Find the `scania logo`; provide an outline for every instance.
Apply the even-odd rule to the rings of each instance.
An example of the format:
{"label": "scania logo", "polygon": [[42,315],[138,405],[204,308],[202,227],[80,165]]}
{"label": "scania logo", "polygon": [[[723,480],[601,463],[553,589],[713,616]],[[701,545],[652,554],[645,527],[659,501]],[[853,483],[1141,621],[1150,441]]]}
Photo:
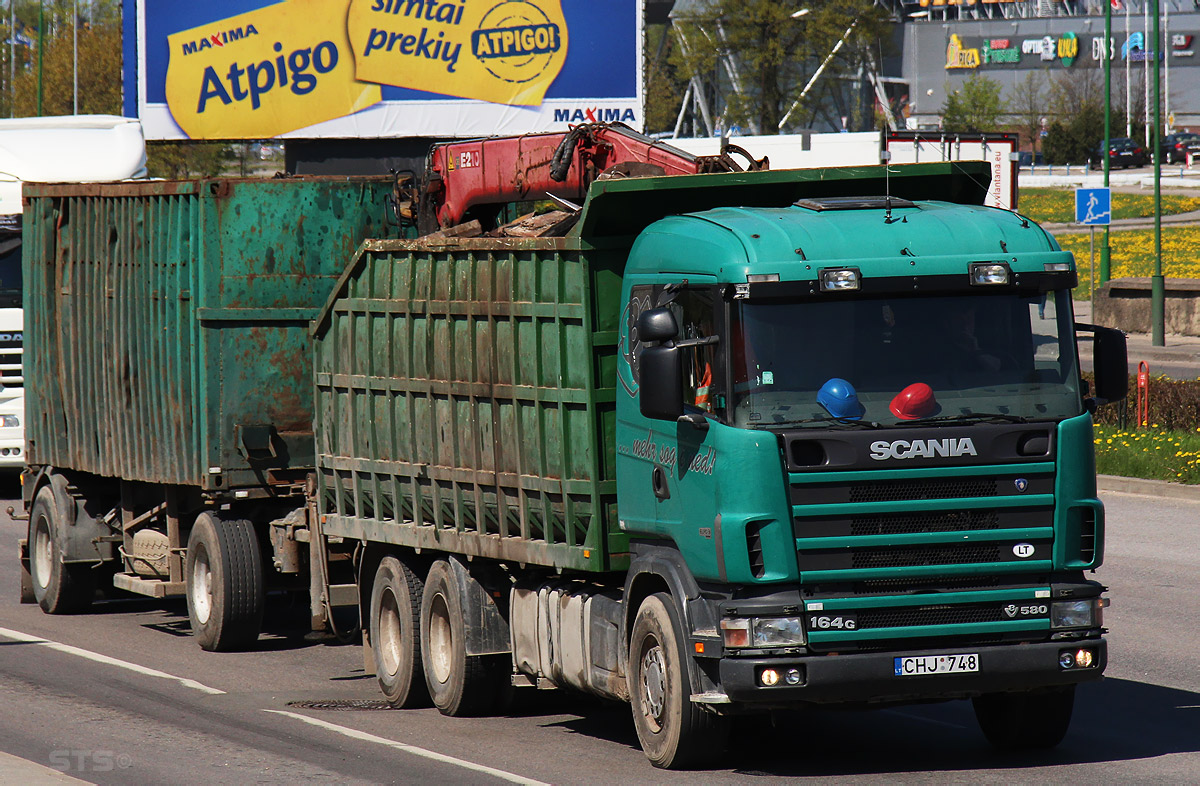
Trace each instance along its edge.
{"label": "scania logo", "polygon": [[874,460],[926,458],[943,457],[978,456],[977,451],[970,438],[949,438],[938,440],[913,440],[875,441],[870,445],[871,452],[870,457]]}
{"label": "scania logo", "polygon": [[1028,487],[1028,480],[1024,478],[1018,478],[1014,480],[1014,485],[1018,492],[1024,492]]}
{"label": "scania logo", "polygon": [[1009,604],[1003,608],[1004,613],[1010,618],[1015,618],[1018,612],[1018,607],[1014,604]]}
{"label": "scania logo", "polygon": [[21,342],[23,339],[23,333],[19,332],[15,332],[11,333],[0,333],[0,343],[11,342]]}

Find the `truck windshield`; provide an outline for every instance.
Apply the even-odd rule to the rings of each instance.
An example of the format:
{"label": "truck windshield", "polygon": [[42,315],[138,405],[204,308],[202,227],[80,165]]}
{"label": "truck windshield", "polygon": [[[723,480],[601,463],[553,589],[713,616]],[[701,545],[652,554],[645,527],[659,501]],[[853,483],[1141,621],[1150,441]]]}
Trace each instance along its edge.
{"label": "truck windshield", "polygon": [[752,428],[828,426],[831,420],[859,417],[865,423],[893,424],[979,418],[1055,420],[1080,414],[1081,404],[1069,291],[1033,295],[1005,294],[894,297],[816,302],[733,302],[729,357],[733,387],[730,415],[734,425]]}

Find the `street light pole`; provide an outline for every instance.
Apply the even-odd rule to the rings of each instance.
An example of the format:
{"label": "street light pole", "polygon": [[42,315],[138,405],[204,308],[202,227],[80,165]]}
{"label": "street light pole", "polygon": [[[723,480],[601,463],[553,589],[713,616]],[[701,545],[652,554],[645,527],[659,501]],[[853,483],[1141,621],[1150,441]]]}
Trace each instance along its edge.
{"label": "street light pole", "polygon": [[1155,266],[1151,284],[1151,296],[1152,346],[1164,346],[1165,300],[1165,284],[1162,265],[1161,224],[1161,182],[1160,108],[1161,104],[1160,75],[1160,60],[1163,50],[1160,32],[1159,0],[1153,0],[1154,28],[1154,106],[1152,135],[1154,159],[1155,249]]}
{"label": "street light pole", "polygon": [[[1103,50],[1105,89],[1104,144],[1102,148],[1104,180],[1105,189],[1110,188],[1110,161],[1109,150],[1111,142],[1111,64],[1113,52],[1112,33],[1112,6],[1110,0],[1105,0],[1105,33]],[[1105,223],[1103,231],[1102,245],[1100,251],[1099,282],[1101,286],[1110,279],[1110,247],[1109,224]]]}

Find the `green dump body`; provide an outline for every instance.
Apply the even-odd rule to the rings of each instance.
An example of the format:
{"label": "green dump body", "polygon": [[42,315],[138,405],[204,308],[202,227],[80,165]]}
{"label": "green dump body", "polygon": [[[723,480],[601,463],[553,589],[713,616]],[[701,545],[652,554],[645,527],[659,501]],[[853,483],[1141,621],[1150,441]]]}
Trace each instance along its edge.
{"label": "green dump body", "polygon": [[628,541],[616,515],[615,419],[619,329],[624,319],[621,289],[628,252],[642,229],[663,216],[727,206],[784,207],[803,197],[894,193],[912,199],[939,198],[981,204],[990,181],[986,164],[844,168],[599,181],[593,185],[577,225],[568,238],[460,239],[431,237],[412,241],[368,241],[359,249],[315,327],[318,493],[325,534],[573,570],[620,571],[629,566]]}
{"label": "green dump body", "polygon": [[297,481],[312,464],[312,352],[308,329],[362,238],[388,236],[386,200],[394,185],[390,178],[307,177],[266,180],[212,179],[105,184],[25,186],[24,255],[28,463],[129,480],[189,486],[211,491]]}

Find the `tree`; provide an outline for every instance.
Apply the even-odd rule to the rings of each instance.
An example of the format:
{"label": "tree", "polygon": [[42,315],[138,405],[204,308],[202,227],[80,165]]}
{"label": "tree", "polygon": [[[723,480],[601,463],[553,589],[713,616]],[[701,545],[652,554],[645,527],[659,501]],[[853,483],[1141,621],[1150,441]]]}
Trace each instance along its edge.
{"label": "tree", "polygon": [[231,151],[224,143],[198,142],[149,142],[147,146],[147,170],[150,177],[170,179],[183,179],[200,176],[216,176],[224,170],[230,159]]}
{"label": "tree", "polygon": [[[1062,71],[1050,84],[1050,111],[1054,119],[1050,124],[1043,148],[1047,162],[1054,164],[1083,163],[1098,157],[1104,134],[1104,119],[1105,105],[1102,73],[1091,70]],[[1114,100],[1110,120],[1112,137],[1124,136],[1126,122],[1124,109]],[[1134,138],[1138,139],[1145,126],[1140,123],[1134,123]]]}
{"label": "tree", "polygon": [[[717,94],[725,105],[715,109],[727,127],[740,124],[754,133],[776,133],[785,117],[784,127],[810,127],[821,114],[829,117],[828,104],[839,101],[834,111],[843,113],[853,103],[857,125],[871,125],[871,107],[854,95],[847,102],[844,90],[861,92],[861,83],[841,84],[839,77],[857,73],[869,61],[868,53],[882,51],[888,44],[891,24],[886,12],[869,0],[843,0],[837,3],[812,3],[810,10],[775,0],[696,0],[689,4],[677,3],[674,19],[674,48],[672,60],[684,80],[696,79],[717,86]],[[836,46],[838,50],[830,59],[821,79],[797,106],[803,88]]]}
{"label": "tree", "polygon": [[1024,78],[1013,86],[1009,93],[1008,108],[1020,131],[1028,137],[1033,151],[1037,151],[1043,120],[1048,111],[1048,102],[1045,90],[1045,74],[1041,71],[1030,71]]}
{"label": "tree", "polygon": [[948,92],[948,96],[942,107],[943,123],[943,130],[950,132],[983,132],[996,130],[1001,118],[1006,111],[1006,103],[1001,96],[1001,85],[994,80],[974,73],[966,80],[961,88]]}

